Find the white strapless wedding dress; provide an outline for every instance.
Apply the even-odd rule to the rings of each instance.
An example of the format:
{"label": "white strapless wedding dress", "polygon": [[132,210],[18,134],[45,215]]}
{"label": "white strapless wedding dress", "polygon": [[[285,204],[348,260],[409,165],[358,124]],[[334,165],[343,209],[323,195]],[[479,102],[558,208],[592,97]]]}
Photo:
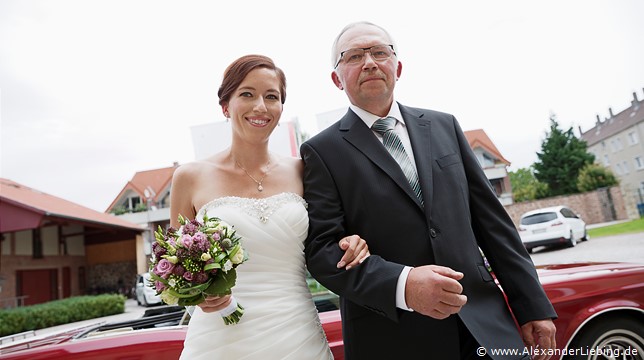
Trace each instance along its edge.
{"label": "white strapless wedding dress", "polygon": [[233,292],[234,297],[244,308],[244,314],[238,324],[225,325],[219,313],[205,313],[197,306],[190,321],[181,359],[188,360],[287,359],[307,360],[312,359],[333,359],[305,278],[304,242],[308,231],[308,217],[305,201],[298,195],[291,193],[281,193],[264,199],[229,197],[218,198],[203,206],[196,215],[199,220],[205,212],[210,216],[217,217],[234,226],[248,254],[248,260],[237,267],[237,280]]}

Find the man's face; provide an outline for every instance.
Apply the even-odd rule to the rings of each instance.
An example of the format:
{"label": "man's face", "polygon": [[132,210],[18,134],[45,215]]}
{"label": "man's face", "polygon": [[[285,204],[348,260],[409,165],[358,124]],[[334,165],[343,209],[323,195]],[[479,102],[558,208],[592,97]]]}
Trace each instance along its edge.
{"label": "man's face", "polygon": [[[384,108],[388,110],[393,100],[393,93],[396,82],[400,75],[402,67],[395,54],[384,60],[375,61],[369,52],[366,52],[361,62],[349,64],[343,57],[332,75],[332,79],[338,88],[345,91],[351,103],[377,115]],[[366,48],[376,45],[388,45],[392,42],[383,31],[377,27],[366,25],[359,25],[346,31],[339,40],[337,44],[338,55],[344,51],[355,48]]]}

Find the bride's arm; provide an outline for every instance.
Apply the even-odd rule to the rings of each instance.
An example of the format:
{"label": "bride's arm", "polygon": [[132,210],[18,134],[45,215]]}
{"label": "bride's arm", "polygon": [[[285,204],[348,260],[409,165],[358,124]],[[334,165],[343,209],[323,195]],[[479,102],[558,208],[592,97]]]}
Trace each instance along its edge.
{"label": "bride's arm", "polygon": [[191,164],[187,164],[181,166],[174,171],[172,182],[172,187],[170,203],[170,225],[175,228],[179,228],[178,216],[181,215],[186,218],[193,219],[196,215],[193,203],[193,193],[191,190],[194,188],[195,170]]}
{"label": "bride's arm", "polygon": [[345,267],[346,271],[360,264],[370,255],[366,241],[356,234],[342,238],[339,242],[340,248],[346,252],[336,266],[339,268]]}
{"label": "bride's arm", "polygon": [[[193,201],[194,190],[196,186],[195,181],[198,177],[197,170],[194,164],[189,163],[176,169],[173,175],[171,196],[170,203],[170,225],[175,228],[179,228],[178,216],[181,215],[188,219],[193,219],[197,215]],[[203,302],[197,305],[205,312],[210,313],[220,311],[228,306],[231,301],[231,296],[227,295],[222,297],[218,297],[214,296],[206,298]]]}

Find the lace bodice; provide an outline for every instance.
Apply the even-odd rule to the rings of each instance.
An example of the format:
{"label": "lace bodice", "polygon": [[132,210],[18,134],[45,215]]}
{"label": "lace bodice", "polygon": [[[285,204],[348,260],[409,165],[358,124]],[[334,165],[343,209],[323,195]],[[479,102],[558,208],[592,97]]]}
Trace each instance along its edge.
{"label": "lace bodice", "polygon": [[261,222],[266,223],[272,214],[283,205],[289,202],[301,203],[306,209],[307,205],[304,199],[295,193],[286,192],[281,193],[265,198],[251,198],[231,196],[221,197],[213,200],[205,204],[197,213],[197,218],[201,218],[206,210],[226,205],[239,208],[251,216],[258,218]]}

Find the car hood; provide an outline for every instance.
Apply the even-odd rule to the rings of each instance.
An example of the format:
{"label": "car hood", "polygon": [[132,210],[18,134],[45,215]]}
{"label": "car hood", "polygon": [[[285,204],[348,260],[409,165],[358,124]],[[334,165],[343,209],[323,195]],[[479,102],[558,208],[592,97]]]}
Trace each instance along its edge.
{"label": "car hood", "polygon": [[618,276],[633,273],[644,273],[644,264],[634,263],[606,262],[584,262],[582,263],[574,263],[556,264],[540,265],[536,267],[541,282],[544,286],[548,284],[557,283],[586,278],[598,278]]}

